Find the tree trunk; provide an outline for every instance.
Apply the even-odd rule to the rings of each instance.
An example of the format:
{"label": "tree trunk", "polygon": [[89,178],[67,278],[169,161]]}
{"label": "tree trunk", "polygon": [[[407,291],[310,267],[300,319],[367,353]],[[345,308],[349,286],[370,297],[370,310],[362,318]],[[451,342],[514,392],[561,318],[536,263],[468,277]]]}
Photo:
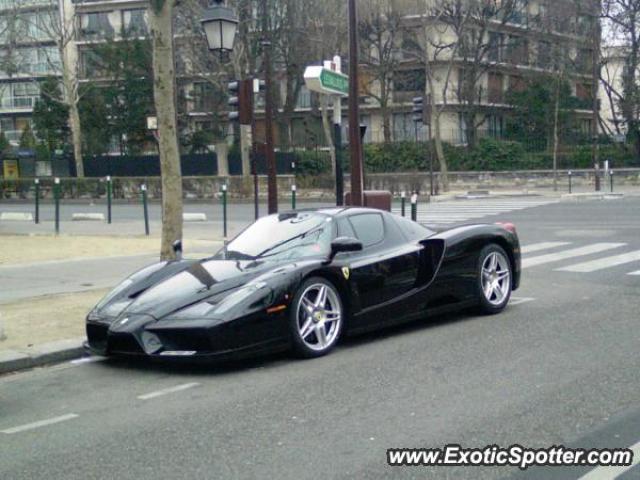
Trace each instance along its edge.
{"label": "tree trunk", "polygon": [[441,130],[440,117],[441,113],[437,108],[435,101],[435,88],[430,73],[430,67],[429,62],[426,62],[425,71],[426,69],[427,87],[428,95],[430,103],[431,119],[432,126],[430,130],[432,133],[436,156],[440,170],[440,176],[443,192],[447,192],[449,188],[448,167],[444,151],[441,134]]}
{"label": "tree trunk", "polygon": [[82,141],[81,124],[78,105],[74,100],[69,105],[69,124],[71,132],[76,170],[76,176],[79,178],[84,178],[84,172]]}
{"label": "tree trunk", "polygon": [[440,115],[438,114],[433,116],[432,124],[433,122],[434,140],[435,148],[440,170],[441,183],[443,192],[448,192],[449,190],[448,167],[443,147],[441,136]]}
{"label": "tree trunk", "polygon": [[182,185],[181,167],[178,146],[175,95],[175,82],[172,22],[173,0],[166,0],[162,2],[156,1],[149,11],[149,19],[152,41],[155,109],[158,121],[159,149],[161,172],[162,194],[162,223],[161,260],[176,259],[172,247],[173,242],[182,239],[183,220]]}
{"label": "tree trunk", "polygon": [[76,100],[76,90],[75,79],[72,74],[67,65],[63,65],[63,77],[64,101],[68,107],[69,125],[71,132],[74,155],[74,159],[76,167],[76,175],[79,179],[84,177],[84,171],[82,145],[81,125],[78,104]]}

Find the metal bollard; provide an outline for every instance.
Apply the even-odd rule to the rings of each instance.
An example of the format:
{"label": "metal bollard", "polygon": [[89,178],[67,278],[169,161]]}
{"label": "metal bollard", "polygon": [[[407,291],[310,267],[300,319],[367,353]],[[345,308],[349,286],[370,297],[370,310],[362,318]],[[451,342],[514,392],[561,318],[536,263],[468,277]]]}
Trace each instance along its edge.
{"label": "metal bollard", "polygon": [[39,224],[39,210],[40,190],[40,186],[39,179],[36,178],[34,181],[35,187],[35,214],[34,216],[35,220],[35,224]]}
{"label": "metal bollard", "polygon": [[55,232],[58,236],[60,229],[60,179],[56,177],[54,180],[54,190],[55,212]]}
{"label": "metal bollard", "polygon": [[225,244],[227,240],[227,185],[223,184],[221,188],[222,192],[223,214],[223,237]]}
{"label": "metal bollard", "polygon": [[406,211],[406,194],[403,190],[403,192],[401,192],[401,216],[404,217],[405,217]]}
{"label": "metal bollard", "polygon": [[296,192],[297,188],[295,184],[291,186],[292,200],[292,210],[295,210],[296,208]]}
{"label": "metal bollard", "polygon": [[147,188],[146,184],[142,184],[141,187],[142,196],[143,208],[145,227],[145,233],[148,237],[150,235],[149,222],[148,205]]}
{"label": "metal bollard", "polygon": [[418,222],[417,221],[417,209],[418,195],[414,193],[411,198],[411,220]]}
{"label": "metal bollard", "polygon": [[572,192],[572,171],[568,171],[568,182],[569,194],[573,193]]}
{"label": "metal bollard", "polygon": [[612,194],[614,191],[614,171],[612,170],[610,170],[610,190]]}
{"label": "metal bollard", "polygon": [[112,181],[111,176],[107,176],[106,178],[107,196],[107,220],[108,224],[112,224]]}
{"label": "metal bollard", "polygon": [[594,164],[595,178],[595,191],[598,192],[601,190],[600,179],[600,168],[599,163]]}

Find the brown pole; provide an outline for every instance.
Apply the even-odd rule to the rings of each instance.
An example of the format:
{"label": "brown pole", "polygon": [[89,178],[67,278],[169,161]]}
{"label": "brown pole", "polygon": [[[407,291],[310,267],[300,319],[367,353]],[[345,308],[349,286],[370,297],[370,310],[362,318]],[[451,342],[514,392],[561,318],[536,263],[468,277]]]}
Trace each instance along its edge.
{"label": "brown pole", "polygon": [[273,130],[273,107],[272,84],[271,45],[271,43],[267,36],[268,24],[268,13],[267,0],[263,0],[263,37],[262,41],[265,76],[265,95],[266,99],[265,114],[265,135],[268,182],[268,214],[278,213],[277,181],[276,162],[274,149]]}
{"label": "brown pole", "polygon": [[[600,63],[599,50],[601,38],[601,32],[599,20],[599,14],[601,2],[598,0],[593,3],[596,5],[593,15],[593,23],[594,29],[592,37],[593,39],[592,64],[592,129],[592,163],[594,167],[599,163],[598,141],[599,123],[599,106],[598,95],[600,76]],[[596,179],[596,190],[599,190],[599,179]],[[596,169],[596,176],[600,174]]]}
{"label": "brown pole", "polygon": [[356,206],[363,206],[363,178],[362,155],[362,148],[360,136],[359,105],[358,51],[357,13],[356,4],[356,0],[349,0],[348,6],[349,36],[349,134],[351,169],[351,205]]}

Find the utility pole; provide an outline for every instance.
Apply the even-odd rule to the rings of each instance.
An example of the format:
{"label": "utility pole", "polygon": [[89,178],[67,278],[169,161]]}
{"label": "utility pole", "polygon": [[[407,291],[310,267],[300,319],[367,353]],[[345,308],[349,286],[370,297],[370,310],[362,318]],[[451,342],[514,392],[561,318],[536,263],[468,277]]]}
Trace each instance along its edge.
{"label": "utility pole", "polygon": [[268,0],[262,0],[262,17],[263,22],[262,27],[262,37],[261,45],[263,49],[263,57],[265,76],[265,142],[267,166],[268,184],[268,214],[278,213],[277,182],[276,162],[274,149],[273,130],[273,111],[272,78],[271,51],[272,45],[267,36],[268,28]]}
{"label": "utility pole", "polygon": [[349,134],[351,169],[351,205],[356,206],[363,206],[363,181],[362,148],[360,133],[359,106],[358,45],[357,16],[357,11],[356,0],[348,0],[349,40]]}

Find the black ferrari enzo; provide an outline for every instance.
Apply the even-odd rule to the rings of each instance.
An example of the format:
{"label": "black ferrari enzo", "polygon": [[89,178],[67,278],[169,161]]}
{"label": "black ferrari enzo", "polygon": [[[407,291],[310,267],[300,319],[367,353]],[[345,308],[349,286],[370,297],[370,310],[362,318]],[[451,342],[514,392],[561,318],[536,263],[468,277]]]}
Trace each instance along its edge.
{"label": "black ferrari enzo", "polygon": [[[344,335],[429,316],[454,308],[475,307],[488,314],[502,311],[519,284],[521,257],[518,237],[512,224],[470,225],[435,231],[391,213],[365,208],[329,208],[276,214],[259,219],[213,256],[200,260],[182,259],[154,264],[130,276],[103,299],[89,314],[86,323],[89,349],[102,355],[133,354],[163,357],[220,357],[292,348],[301,356],[314,357],[328,353]],[[175,249],[181,254],[179,242]]]}

